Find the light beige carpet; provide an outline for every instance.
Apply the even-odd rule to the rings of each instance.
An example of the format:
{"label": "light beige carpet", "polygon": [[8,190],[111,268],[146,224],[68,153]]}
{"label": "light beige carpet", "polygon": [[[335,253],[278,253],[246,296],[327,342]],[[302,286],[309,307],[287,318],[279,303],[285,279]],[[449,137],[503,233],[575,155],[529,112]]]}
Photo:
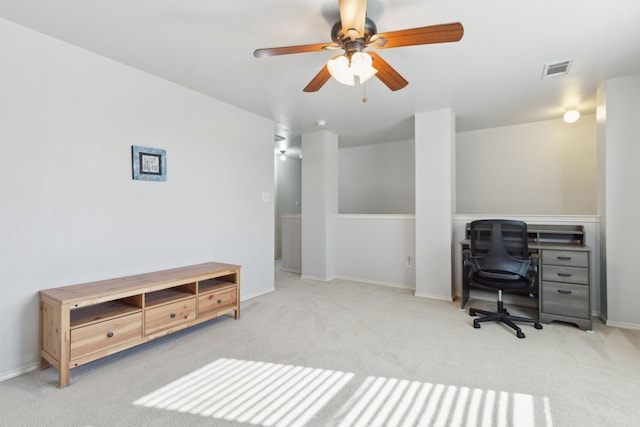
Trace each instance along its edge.
{"label": "light beige carpet", "polygon": [[606,327],[595,319],[593,334],[565,324],[544,325],[543,331],[524,324],[525,339],[517,339],[512,331],[499,324],[484,324],[478,331],[472,327],[472,320],[457,304],[414,297],[409,290],[338,280],[327,283],[301,279],[296,275],[276,271],[276,292],[243,302],[242,319],[222,318],[72,370],[70,387],[58,390],[56,369],[35,372],[0,383],[0,426],[170,426],[249,425],[370,426],[378,425],[541,426],[638,426],[640,411],[640,332]]}

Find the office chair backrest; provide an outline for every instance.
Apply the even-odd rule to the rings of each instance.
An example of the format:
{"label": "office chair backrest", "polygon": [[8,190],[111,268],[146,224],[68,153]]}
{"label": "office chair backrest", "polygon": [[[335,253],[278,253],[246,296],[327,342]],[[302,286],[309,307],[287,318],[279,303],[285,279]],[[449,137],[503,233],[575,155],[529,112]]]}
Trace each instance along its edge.
{"label": "office chair backrest", "polygon": [[485,266],[490,265],[492,269],[501,270],[512,270],[509,268],[500,268],[503,262],[504,255],[508,255],[507,259],[511,257],[521,260],[529,260],[528,239],[528,235],[526,223],[515,220],[475,220],[470,225],[470,247],[472,256],[483,256]]}

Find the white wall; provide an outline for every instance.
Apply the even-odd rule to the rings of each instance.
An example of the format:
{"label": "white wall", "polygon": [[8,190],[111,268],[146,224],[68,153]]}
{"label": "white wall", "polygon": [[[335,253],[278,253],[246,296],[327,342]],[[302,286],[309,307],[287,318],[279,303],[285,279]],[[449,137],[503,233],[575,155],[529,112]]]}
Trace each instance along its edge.
{"label": "white wall", "polygon": [[[242,265],[242,299],[273,290],[273,181],[273,122],[184,88],[0,19],[0,141],[0,288],[3,297],[0,301],[0,380],[34,367],[39,360],[39,290],[208,261],[219,261]],[[166,149],[168,178],[166,182],[133,181],[131,177],[131,144]]]}
{"label": "white wall", "polygon": [[282,247],[281,266],[281,270],[300,274],[302,272],[301,245],[301,214],[282,214],[280,217]]}
{"label": "white wall", "polygon": [[282,223],[280,220],[282,214],[300,214],[301,210],[301,163],[300,159],[288,157],[283,161],[278,153],[274,158],[276,178],[276,197],[275,216],[276,220],[275,227],[276,244],[275,251],[276,260],[282,257],[283,246],[282,237]]}
{"label": "white wall", "polygon": [[530,215],[534,214],[551,215],[592,215],[596,213],[596,188],[597,136],[595,115],[586,115],[575,124],[566,124],[561,119],[474,131],[456,133],[456,152],[457,214],[478,214],[493,213]]}
{"label": "white wall", "polygon": [[335,276],[335,216],[338,212],[338,181],[337,177],[338,163],[338,136],[327,131],[319,131],[302,135],[302,150],[304,154],[302,166],[302,198],[301,221],[301,269],[302,277],[324,280],[332,280]]}
{"label": "white wall", "polygon": [[415,215],[347,215],[341,214],[336,217],[336,275],[341,278],[398,287],[415,289]]}
{"label": "white wall", "polygon": [[[592,215],[596,214],[597,138],[595,115],[585,115],[575,124],[566,124],[561,119],[474,131],[456,133],[456,212],[462,214],[477,214],[494,213],[536,215]],[[413,140],[407,140],[349,148],[339,149],[339,211],[343,214],[394,214],[415,213],[415,144]],[[520,163],[513,159],[524,159]]]}
{"label": "white wall", "polygon": [[455,210],[455,116],[451,108],[433,111],[415,115],[415,131],[416,193],[415,235],[416,247],[415,265],[416,273],[416,295],[451,301],[453,296],[452,285],[452,216]]}
{"label": "white wall", "polygon": [[604,185],[606,209],[605,223],[606,241],[606,282],[607,324],[611,325],[640,327],[640,310],[638,306],[640,299],[640,288],[637,269],[638,257],[637,242],[640,241],[640,228],[637,223],[640,216],[640,198],[638,188],[640,180],[640,168],[638,164],[640,157],[640,121],[637,116],[640,109],[640,75],[626,77],[606,81],[606,113],[604,139],[598,142],[604,145]]}
{"label": "white wall", "polygon": [[339,212],[345,214],[415,214],[415,144],[413,140],[407,140],[341,149],[339,151]]}

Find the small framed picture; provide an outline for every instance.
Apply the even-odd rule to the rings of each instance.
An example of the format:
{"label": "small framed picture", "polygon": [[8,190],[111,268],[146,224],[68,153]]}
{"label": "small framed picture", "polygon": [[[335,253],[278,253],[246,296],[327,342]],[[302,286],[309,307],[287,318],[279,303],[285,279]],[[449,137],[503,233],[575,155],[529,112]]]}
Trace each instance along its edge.
{"label": "small framed picture", "polygon": [[166,162],[166,150],[150,148],[138,146],[132,146],[132,160],[133,180],[166,181],[167,177]]}

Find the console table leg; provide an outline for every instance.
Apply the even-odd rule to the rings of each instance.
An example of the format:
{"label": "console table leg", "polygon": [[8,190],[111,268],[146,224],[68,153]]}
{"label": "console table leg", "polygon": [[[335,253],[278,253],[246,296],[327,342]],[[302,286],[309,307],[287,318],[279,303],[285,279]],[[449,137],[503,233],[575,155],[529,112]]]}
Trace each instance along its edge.
{"label": "console table leg", "polygon": [[67,367],[61,367],[59,370],[59,385],[58,383],[59,388],[63,388],[69,385],[70,383],[70,369]]}
{"label": "console table leg", "polygon": [[42,357],[40,359],[40,370],[44,370],[49,368],[50,367],[50,363],[49,362],[46,358]]}

